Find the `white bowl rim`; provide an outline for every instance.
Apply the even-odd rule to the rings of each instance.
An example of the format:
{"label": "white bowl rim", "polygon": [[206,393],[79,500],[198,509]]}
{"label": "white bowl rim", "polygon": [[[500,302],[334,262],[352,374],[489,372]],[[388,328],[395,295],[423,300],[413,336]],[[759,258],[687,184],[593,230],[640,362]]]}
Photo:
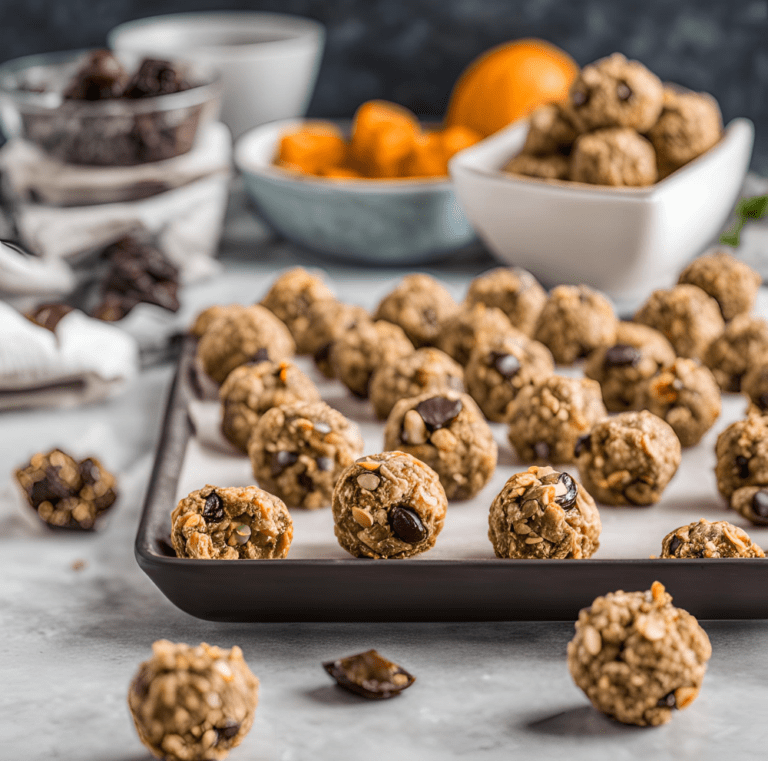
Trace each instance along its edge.
{"label": "white bowl rim", "polygon": [[257,41],[248,43],[197,45],[194,50],[224,58],[252,58],[275,53],[320,42],[325,39],[325,27],[320,21],[299,15],[252,11],[222,11],[185,12],[150,16],[122,23],[110,30],[106,37],[109,47],[115,50],[142,50],[141,38],[148,32],[154,34],[163,27],[183,31],[196,31],[213,27],[221,31],[241,31],[251,29],[272,30],[284,36],[277,40]]}
{"label": "white bowl rim", "polygon": [[269,162],[254,159],[247,154],[252,143],[264,138],[264,133],[275,132],[275,143],[280,132],[307,123],[318,121],[336,123],[350,121],[344,120],[305,118],[298,118],[270,122],[250,129],[237,140],[234,149],[234,164],[242,172],[294,185],[298,184],[320,188],[359,193],[378,193],[397,194],[429,189],[438,190],[449,190],[454,186],[450,177],[421,178],[357,179],[324,178],[307,175],[294,174]]}

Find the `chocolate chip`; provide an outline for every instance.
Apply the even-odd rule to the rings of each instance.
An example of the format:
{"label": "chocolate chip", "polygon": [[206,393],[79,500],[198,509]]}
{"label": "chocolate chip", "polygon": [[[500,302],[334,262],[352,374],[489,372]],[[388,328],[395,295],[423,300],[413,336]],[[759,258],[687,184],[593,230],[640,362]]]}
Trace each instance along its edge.
{"label": "chocolate chip", "polygon": [[768,392],[762,392],[758,397],[756,401],[757,406],[762,410],[768,410]]}
{"label": "chocolate chip", "polygon": [[214,727],[214,728],[218,736],[215,744],[218,744],[220,738],[229,739],[233,738],[238,732],[240,728],[240,723],[231,719],[225,719],[222,725]]}
{"label": "chocolate chip", "polygon": [[213,492],[206,497],[205,504],[202,516],[207,522],[220,522],[224,517],[223,501],[216,492]]}
{"label": "chocolate chip", "polygon": [[657,706],[660,707],[676,708],[677,707],[676,703],[675,692],[674,690],[669,693],[663,697],[658,700]]}
{"label": "chocolate chip", "polygon": [[750,475],[749,462],[748,458],[742,455],[738,455],[735,459],[735,463],[738,470],[738,474],[739,478],[743,479],[747,479]]}
{"label": "chocolate chip", "polygon": [[141,98],[174,93],[191,88],[190,84],[185,81],[182,75],[171,62],[148,58],[143,60],[138,70],[126,87],[123,97],[130,98]]}
{"label": "chocolate chip", "polygon": [[605,368],[620,367],[635,367],[641,359],[641,353],[636,347],[625,344],[616,344],[608,349],[605,354],[604,361]]}
{"label": "chocolate chip", "polygon": [[521,367],[519,360],[514,355],[507,353],[493,351],[490,355],[490,361],[501,376],[508,380],[515,376],[519,371]]}
{"label": "chocolate chip", "polygon": [[297,482],[301,488],[308,492],[313,491],[314,487],[314,482],[313,480],[306,471],[298,475]]}
{"label": "chocolate chip", "polygon": [[100,480],[100,469],[92,459],[88,458],[79,463],[78,469],[81,477],[84,483],[91,485]]}
{"label": "chocolate chip", "polygon": [[585,434],[577,439],[574,449],[574,456],[578,457],[584,452],[590,451],[591,447],[591,434]]}
{"label": "chocolate chip", "polygon": [[412,544],[416,544],[426,539],[428,533],[421,520],[414,510],[410,508],[401,506],[396,506],[390,510],[389,517],[389,521],[393,532],[398,538],[407,543]]}
{"label": "chocolate chip", "polygon": [[255,365],[269,360],[269,354],[267,349],[262,347],[257,350],[251,357],[247,363],[247,364],[251,365]]}
{"label": "chocolate chip", "polygon": [[541,441],[535,443],[533,447],[534,453],[537,458],[541,460],[548,460],[550,453],[550,446],[545,442]]}
{"label": "chocolate chip", "polygon": [[327,434],[332,431],[332,427],[327,423],[323,421],[318,421],[313,423],[314,430],[322,434]]}
{"label": "chocolate chip", "polygon": [[334,466],[334,459],[326,456],[316,458],[316,464],[319,471],[329,472],[333,470]]}
{"label": "chocolate chip", "polygon": [[565,489],[565,493],[556,497],[554,501],[565,510],[569,510],[575,506],[578,494],[576,483],[570,475],[566,473],[561,473],[558,479],[558,483],[563,485]]}
{"label": "chocolate chip", "polygon": [[366,652],[333,661],[322,663],[323,667],[340,686],[369,699],[387,699],[395,696],[415,682],[415,677],[396,664],[384,658],[375,649]]}
{"label": "chocolate chip", "polygon": [[298,454],[294,452],[290,452],[285,450],[280,450],[273,453],[272,452],[270,465],[271,473],[273,477],[277,476],[287,468],[294,464],[298,459]]}
{"label": "chocolate chip", "polygon": [[459,415],[463,408],[463,402],[459,399],[452,400],[445,397],[437,396],[420,402],[416,407],[416,411],[421,417],[429,429],[434,431],[447,426]]}
{"label": "chocolate chip", "polygon": [[682,542],[677,535],[674,535],[671,540],[669,546],[669,552],[672,556],[682,544]]}
{"label": "chocolate chip", "polygon": [[330,362],[330,356],[332,345],[333,344],[329,342],[316,351],[314,355],[314,362],[319,365]]}
{"label": "chocolate chip", "polygon": [[761,519],[768,520],[768,489],[761,489],[755,493],[752,499],[752,511],[755,516]]}
{"label": "chocolate chip", "polygon": [[633,93],[630,87],[624,82],[620,82],[617,86],[617,95],[620,101],[627,101],[631,98]]}
{"label": "chocolate chip", "polygon": [[570,97],[572,103],[575,107],[579,107],[583,106],[587,103],[589,99],[589,95],[587,91],[581,90],[576,90],[571,93]]}

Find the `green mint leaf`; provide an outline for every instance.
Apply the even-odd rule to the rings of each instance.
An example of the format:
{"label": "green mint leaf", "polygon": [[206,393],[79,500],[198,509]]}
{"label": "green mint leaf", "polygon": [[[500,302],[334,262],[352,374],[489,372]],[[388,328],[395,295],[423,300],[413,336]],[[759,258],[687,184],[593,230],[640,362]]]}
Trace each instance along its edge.
{"label": "green mint leaf", "polygon": [[730,230],[720,235],[719,241],[720,243],[734,247],[738,247],[740,240],[739,232],[735,230]]}
{"label": "green mint leaf", "polygon": [[768,194],[761,196],[757,196],[745,199],[740,204],[740,216],[751,219],[759,219],[765,216],[768,205]]}

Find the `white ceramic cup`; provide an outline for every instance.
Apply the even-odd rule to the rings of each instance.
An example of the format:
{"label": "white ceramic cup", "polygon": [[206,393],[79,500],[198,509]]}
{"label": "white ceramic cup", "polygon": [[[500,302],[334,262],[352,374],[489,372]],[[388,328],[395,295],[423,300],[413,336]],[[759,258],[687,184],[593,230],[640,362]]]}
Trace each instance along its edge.
{"label": "white ceramic cup", "polygon": [[325,38],[324,27],[316,21],[298,16],[252,12],[225,12],[175,14],[146,18],[119,25],[108,34],[108,43],[113,50],[163,57],[175,56],[204,62],[215,66],[221,74],[223,91],[221,119],[227,124],[235,138],[254,126],[276,120],[304,116],[311,98],[317,76]]}

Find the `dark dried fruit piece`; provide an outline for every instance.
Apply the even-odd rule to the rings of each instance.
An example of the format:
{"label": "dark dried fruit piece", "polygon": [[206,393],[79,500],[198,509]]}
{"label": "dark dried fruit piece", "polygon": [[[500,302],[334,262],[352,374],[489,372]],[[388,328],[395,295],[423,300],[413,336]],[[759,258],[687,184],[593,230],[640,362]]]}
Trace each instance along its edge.
{"label": "dark dried fruit piece", "polygon": [[626,82],[620,82],[617,86],[617,97],[622,101],[627,101],[631,98],[633,93],[631,89]]}
{"label": "dark dried fruit piece", "polygon": [[575,506],[578,494],[576,483],[570,475],[566,473],[560,473],[558,480],[558,486],[556,486],[556,493],[564,490],[564,493],[560,494],[555,498],[555,502],[565,510],[569,510]]}
{"label": "dark dried fruit piece", "polygon": [[257,350],[246,364],[251,365],[255,365],[270,360],[269,354],[267,349],[262,347]]}
{"label": "dark dried fruit piece", "polygon": [[768,393],[764,392],[759,395],[756,401],[757,406],[762,410],[768,410]]}
{"label": "dark dried fruit piece", "polygon": [[340,686],[369,699],[386,699],[394,697],[414,683],[415,677],[397,664],[383,657],[374,649],[362,653],[333,661],[323,662],[323,667]]}
{"label": "dark dried fruit piece", "polygon": [[677,708],[675,692],[674,690],[669,693],[663,697],[658,700],[657,706],[660,707]]}
{"label": "dark dried fruit piece", "polygon": [[677,535],[672,537],[669,546],[669,552],[672,556],[682,544],[682,542]]}
{"label": "dark dried fruit piece", "polygon": [[393,532],[398,538],[407,543],[412,544],[417,544],[427,538],[428,533],[419,516],[413,509],[401,506],[396,506],[390,510],[389,517],[389,521]]}
{"label": "dark dried fruit piece", "polygon": [[604,365],[606,368],[619,367],[633,367],[637,365],[641,358],[641,353],[636,347],[625,344],[617,344],[607,349],[604,360]]}
{"label": "dark dried fruit piece", "polygon": [[211,492],[206,498],[202,516],[206,522],[220,522],[224,517],[224,513],[223,502],[220,496],[215,492]]}
{"label": "dark dried fruit piece", "polygon": [[290,452],[285,450],[280,450],[272,454],[270,465],[271,473],[273,477],[277,476],[287,468],[297,462],[298,458],[298,454],[294,452]]}
{"label": "dark dried fruit piece", "polygon": [[297,481],[298,485],[302,487],[305,491],[309,492],[313,491],[314,487],[314,482],[307,472],[303,472],[297,476]]}
{"label": "dark dried fruit piece", "polygon": [[500,375],[504,378],[508,380],[515,376],[520,370],[521,366],[519,360],[514,355],[507,353],[492,351],[490,357],[490,361]]}
{"label": "dark dried fruit piece", "polygon": [[321,456],[316,459],[316,464],[319,471],[329,472],[333,470],[334,466],[334,459],[330,457],[325,456]]}
{"label": "dark dried fruit piece", "polygon": [[433,431],[448,426],[459,414],[463,408],[463,402],[459,399],[452,400],[445,397],[437,396],[420,402],[416,407],[416,411],[421,417],[429,429]]}
{"label": "dark dried fruit piece", "polygon": [[735,463],[738,470],[738,474],[741,479],[745,479],[749,478],[750,474],[749,463],[749,459],[742,455],[738,455],[735,459]]}
{"label": "dark dried fruit piece", "polygon": [[217,745],[221,738],[230,739],[234,737],[238,732],[240,728],[240,723],[232,719],[225,719],[219,726],[213,727],[217,734],[217,738],[213,746]]}
{"label": "dark dried fruit piece", "polygon": [[63,94],[64,99],[93,101],[121,97],[128,77],[120,62],[110,51],[101,49],[91,52],[86,60],[68,84]]}
{"label": "dark dried fruit piece", "polygon": [[752,512],[754,516],[762,521],[768,522],[768,489],[761,489],[753,495],[752,502]]}
{"label": "dark dried fruit piece", "polygon": [[330,359],[331,350],[333,345],[332,343],[327,343],[315,352],[314,356],[314,360],[316,364],[328,363]]}
{"label": "dark dried fruit piece", "polygon": [[574,449],[574,456],[578,458],[583,452],[590,451],[591,447],[591,434],[585,434],[577,439]]}

